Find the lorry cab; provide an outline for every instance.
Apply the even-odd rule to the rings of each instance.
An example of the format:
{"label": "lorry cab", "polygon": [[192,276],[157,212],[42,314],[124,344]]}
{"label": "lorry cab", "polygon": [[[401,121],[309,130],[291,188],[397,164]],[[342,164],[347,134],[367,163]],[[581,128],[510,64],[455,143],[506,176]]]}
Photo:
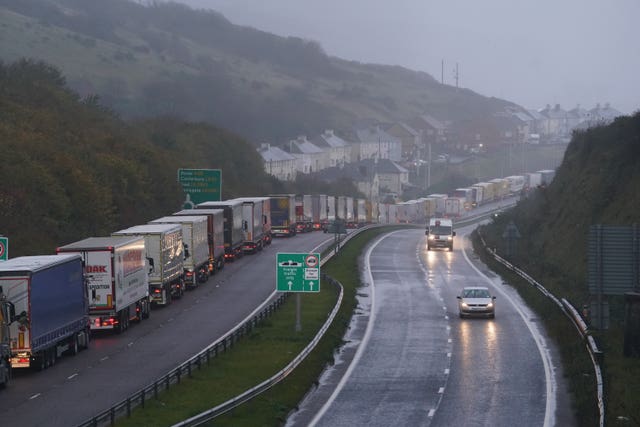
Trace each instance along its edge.
{"label": "lorry cab", "polygon": [[456,233],[453,229],[453,222],[451,219],[439,218],[432,218],[429,222],[425,235],[427,236],[427,250],[429,251],[433,248],[448,248],[449,252],[453,250],[453,241]]}

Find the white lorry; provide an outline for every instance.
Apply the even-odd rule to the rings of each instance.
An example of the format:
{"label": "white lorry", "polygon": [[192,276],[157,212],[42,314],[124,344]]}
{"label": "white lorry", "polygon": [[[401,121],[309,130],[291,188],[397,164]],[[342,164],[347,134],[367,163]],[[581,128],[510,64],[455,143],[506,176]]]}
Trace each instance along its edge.
{"label": "white lorry", "polygon": [[197,215],[197,211],[194,210],[193,216],[168,216],[156,219],[150,222],[150,224],[180,224],[182,228],[182,235],[184,251],[184,259],[183,263],[184,281],[187,288],[192,289],[196,288],[199,284],[207,281],[209,277],[209,257],[208,234],[208,220],[207,216],[201,215]]}
{"label": "white lorry", "polygon": [[113,236],[144,236],[149,268],[149,290],[152,303],[165,306],[171,304],[173,298],[178,298],[182,296],[185,288],[183,276],[183,249],[182,228],[180,224],[148,224],[135,226],[112,233]]}
{"label": "white lorry", "polygon": [[90,326],[91,330],[114,330],[119,333],[127,329],[131,320],[140,322],[150,316],[150,303],[145,243],[144,238],[140,237],[118,236],[120,237],[92,237],[57,248],[57,254],[67,253],[78,254],[82,257],[84,265],[89,306]]}
{"label": "white lorry", "polygon": [[245,197],[232,200],[242,202],[242,212],[243,224],[244,242],[242,248],[245,253],[254,254],[263,249],[266,244],[265,227],[267,223],[267,218],[264,212],[265,206],[270,206],[270,199],[267,197]]}

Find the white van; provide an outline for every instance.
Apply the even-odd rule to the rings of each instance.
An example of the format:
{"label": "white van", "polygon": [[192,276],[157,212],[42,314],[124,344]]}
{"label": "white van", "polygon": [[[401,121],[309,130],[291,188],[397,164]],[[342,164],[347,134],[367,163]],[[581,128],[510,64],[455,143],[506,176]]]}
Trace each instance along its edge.
{"label": "white van", "polygon": [[427,250],[431,250],[433,248],[448,248],[451,252],[453,249],[453,241],[456,233],[453,229],[453,222],[451,219],[439,218],[430,219],[428,227],[425,233],[427,236]]}

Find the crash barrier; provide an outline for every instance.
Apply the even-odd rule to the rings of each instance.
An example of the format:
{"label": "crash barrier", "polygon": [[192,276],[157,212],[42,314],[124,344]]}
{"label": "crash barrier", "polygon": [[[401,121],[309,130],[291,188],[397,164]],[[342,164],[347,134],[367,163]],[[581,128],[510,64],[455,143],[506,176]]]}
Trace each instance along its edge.
{"label": "crash barrier", "polygon": [[[267,305],[258,313],[245,322],[238,325],[222,337],[200,352],[149,385],[78,425],[78,427],[98,427],[108,425],[114,426],[117,418],[124,416],[130,417],[133,409],[138,406],[144,407],[147,400],[158,398],[159,393],[180,382],[185,377],[191,377],[194,370],[199,369],[209,364],[212,359],[232,348],[236,342],[248,334],[263,321],[271,316],[276,310],[282,306],[289,294],[284,292]],[[331,323],[341,304],[343,294],[342,285],[328,276],[322,275],[328,282],[337,286],[340,290],[339,298],[330,316],[314,339],[290,364],[271,378],[236,397],[201,414],[177,424],[175,426],[196,426],[222,414],[268,389],[286,377],[313,349]],[[331,246],[321,258],[321,267],[339,252]],[[377,226],[370,226],[355,230],[339,242],[339,248],[356,235],[365,230]],[[202,420],[197,419],[202,416]]]}
{"label": "crash barrier", "polygon": [[601,365],[603,362],[603,352],[599,350],[595,341],[589,333],[588,327],[576,309],[564,298],[558,299],[550,292],[525,272],[498,255],[495,251],[487,247],[486,243],[479,231],[478,233],[481,242],[485,250],[497,261],[518,275],[541,292],[558,306],[576,328],[583,339],[586,343],[586,347],[588,351],[592,361],[596,378],[597,398],[599,413],[599,426],[603,427],[605,415],[604,400],[604,391]]}
{"label": "crash barrier", "polygon": [[[193,417],[173,425],[172,427],[189,427],[201,425],[227,412],[266,391],[287,377],[311,352],[322,338],[332,323],[340,308],[342,302],[344,290],[342,284],[336,280],[325,274],[321,274],[324,279],[339,289],[339,297],[332,311],[324,324],[313,339],[287,366],[265,381],[237,396],[215,407],[201,413]],[[374,225],[361,228],[355,230],[346,236],[344,240],[339,241],[337,245],[331,245],[322,256],[320,265],[322,266],[335,256],[345,243],[361,232],[372,228],[379,227]]]}

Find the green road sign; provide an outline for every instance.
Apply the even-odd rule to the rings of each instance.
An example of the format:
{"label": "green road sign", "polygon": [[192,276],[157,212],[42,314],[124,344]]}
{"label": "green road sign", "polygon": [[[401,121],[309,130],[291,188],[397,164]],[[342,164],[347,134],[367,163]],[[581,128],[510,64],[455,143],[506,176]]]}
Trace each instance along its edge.
{"label": "green road sign", "polygon": [[221,201],[221,170],[217,169],[178,169],[178,180],[182,187],[185,195],[184,208],[194,208],[197,204],[208,201]]}
{"label": "green road sign", "polygon": [[9,241],[7,237],[1,237],[0,235],[0,261],[6,261],[8,258],[8,249]]}
{"label": "green road sign", "polygon": [[286,292],[320,292],[320,253],[277,253],[277,262],[276,266],[277,272],[277,291]]}

